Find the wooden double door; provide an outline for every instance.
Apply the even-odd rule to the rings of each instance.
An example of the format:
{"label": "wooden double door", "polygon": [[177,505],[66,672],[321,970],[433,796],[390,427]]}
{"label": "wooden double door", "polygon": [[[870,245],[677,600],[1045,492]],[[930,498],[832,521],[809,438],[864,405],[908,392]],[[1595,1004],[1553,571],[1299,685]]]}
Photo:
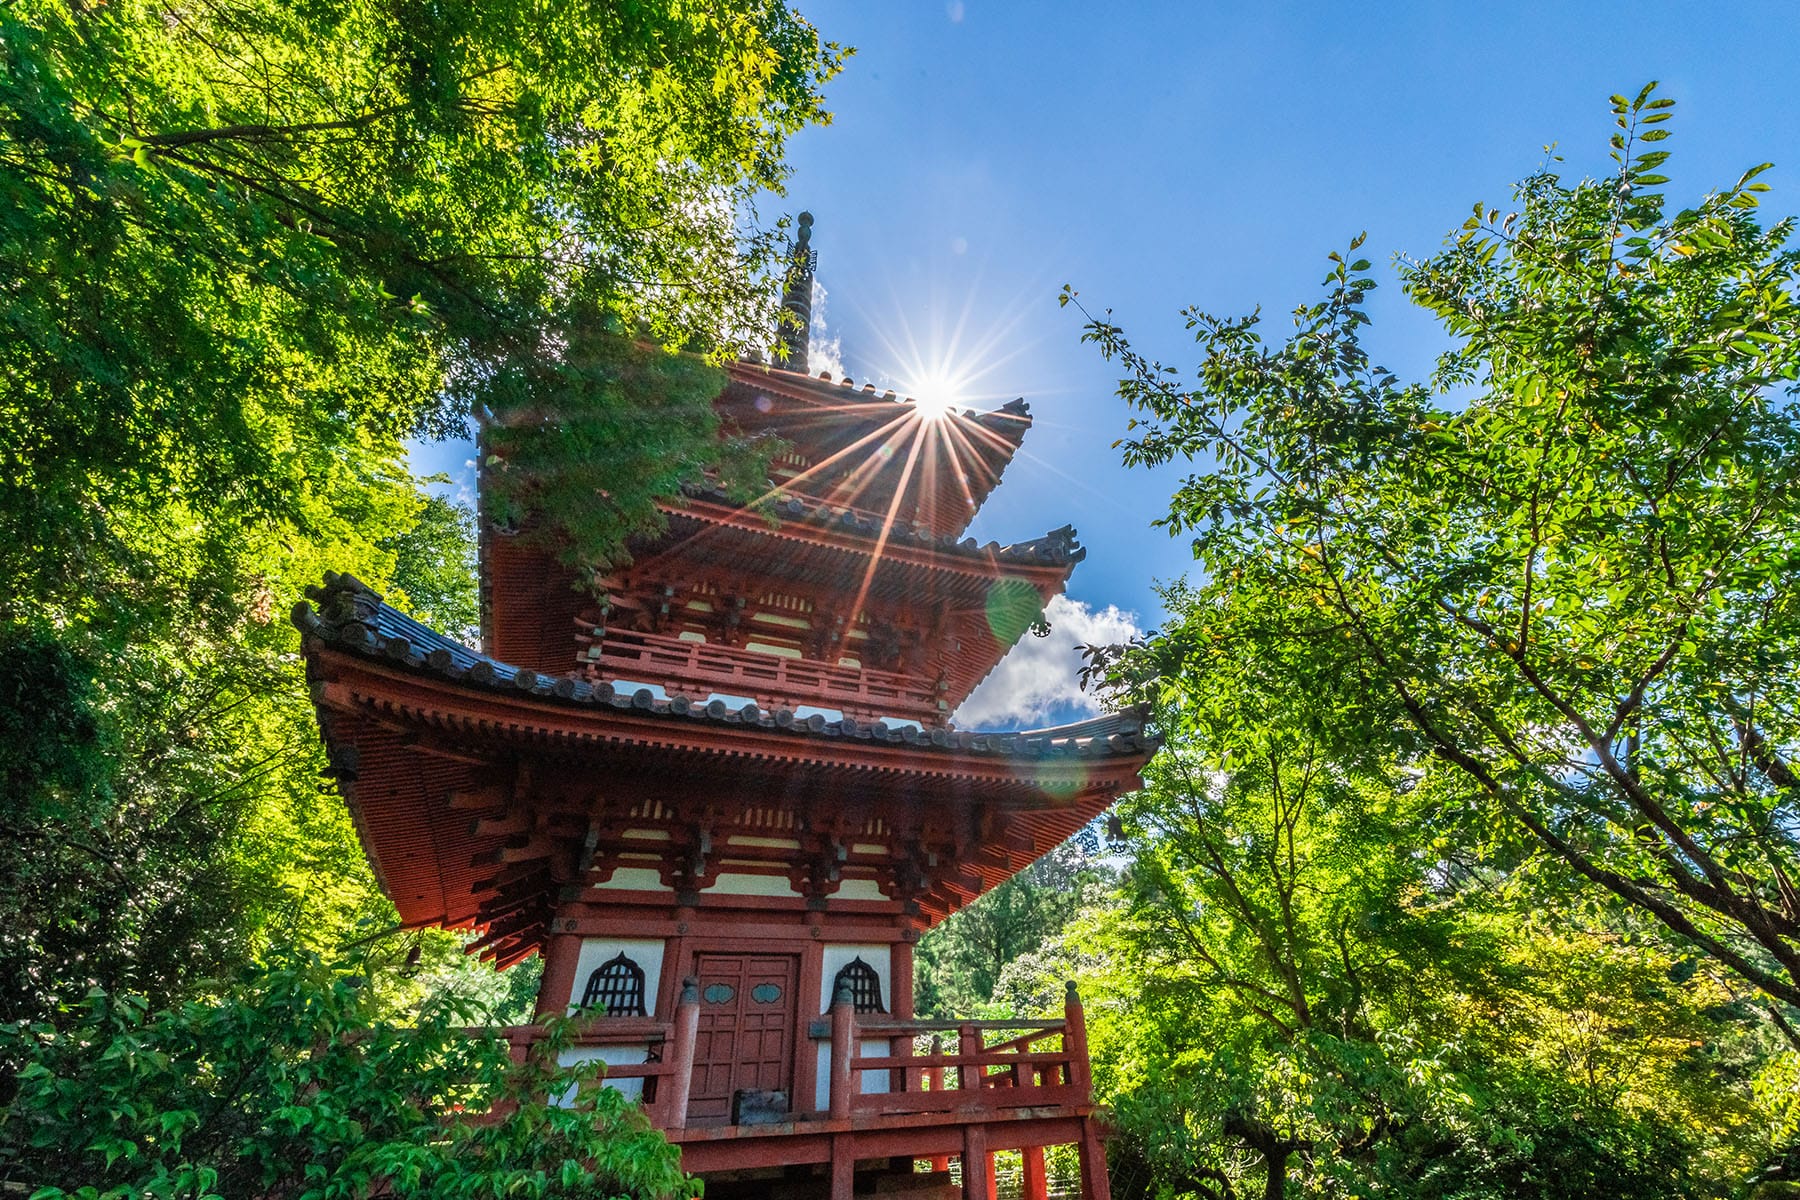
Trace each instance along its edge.
{"label": "wooden double door", "polygon": [[730,1121],[734,1094],[743,1090],[782,1091],[792,1100],[794,1049],[799,1009],[797,995],[798,957],[793,955],[704,952],[696,955],[695,972],[699,982],[700,1004],[688,1117],[689,1124],[724,1124]]}

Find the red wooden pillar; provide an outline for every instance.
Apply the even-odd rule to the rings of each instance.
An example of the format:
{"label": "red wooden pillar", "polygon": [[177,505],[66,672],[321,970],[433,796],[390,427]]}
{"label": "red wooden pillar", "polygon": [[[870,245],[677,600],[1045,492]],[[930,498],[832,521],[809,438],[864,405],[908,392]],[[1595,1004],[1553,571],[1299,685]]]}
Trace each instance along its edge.
{"label": "red wooden pillar", "polygon": [[[1078,1104],[1090,1104],[1092,1096],[1091,1073],[1084,1014],[1075,983],[1071,980],[1066,987],[1064,1048],[1070,1072],[1069,1082],[1079,1089]],[[1097,1122],[1090,1116],[1082,1119],[1082,1133],[1078,1148],[1083,1200],[1110,1200],[1110,1186],[1103,1145]]]}
{"label": "red wooden pillar", "polygon": [[796,1113],[817,1113],[825,1108],[828,1098],[818,1094],[818,1056],[821,1046],[809,1033],[822,989],[822,969],[823,947],[815,940],[802,950],[798,983],[797,1030],[799,1035],[796,1039],[793,1108]]}
{"label": "red wooden pillar", "polygon": [[853,1001],[847,982],[837,990],[831,1009],[830,1085],[829,1114],[832,1120],[848,1119],[853,1088],[850,1063],[856,1052]]}
{"label": "red wooden pillar", "polygon": [[1110,1185],[1103,1144],[1097,1123],[1091,1116],[1082,1120],[1082,1137],[1078,1147],[1082,1194],[1084,1200],[1110,1200]]}
{"label": "red wooden pillar", "polygon": [[830,1200],[851,1200],[854,1189],[855,1160],[852,1137],[848,1132],[832,1136],[830,1166]]}
{"label": "red wooden pillar", "polygon": [[892,945],[890,953],[891,972],[890,1007],[895,1019],[904,1021],[914,1019],[914,947],[911,942],[903,941]]}
{"label": "red wooden pillar", "polygon": [[538,1019],[552,1015],[564,1015],[573,997],[575,978],[582,940],[578,934],[562,933],[549,937],[544,950],[544,965],[536,1007]]}
{"label": "red wooden pillar", "polygon": [[692,975],[684,979],[680,1000],[677,1006],[672,1034],[673,1045],[670,1049],[672,1060],[665,1123],[667,1130],[679,1130],[685,1127],[693,1078],[699,1009],[698,979]]}
{"label": "red wooden pillar", "polygon": [[1047,1200],[1048,1193],[1044,1151],[1042,1146],[1032,1146],[1021,1149],[1022,1163],[1022,1200]]}
{"label": "red wooden pillar", "polygon": [[992,1156],[987,1148],[987,1136],[985,1126],[972,1123],[964,1127],[961,1159],[964,1200],[995,1200],[993,1162]]}
{"label": "red wooden pillar", "polygon": [[[892,945],[890,952],[890,1010],[897,1021],[911,1021],[914,1017],[914,1003],[913,944],[903,941]],[[912,1090],[913,1072],[903,1068],[894,1072],[890,1080],[890,1090],[903,1093]],[[888,1054],[896,1056],[911,1057],[913,1053],[913,1041],[910,1035],[889,1041]]]}

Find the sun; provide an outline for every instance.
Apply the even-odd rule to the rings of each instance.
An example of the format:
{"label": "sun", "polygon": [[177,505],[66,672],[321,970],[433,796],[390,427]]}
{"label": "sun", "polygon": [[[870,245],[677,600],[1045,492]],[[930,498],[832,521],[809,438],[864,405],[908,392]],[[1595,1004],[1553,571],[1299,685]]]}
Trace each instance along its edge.
{"label": "sun", "polygon": [[914,409],[919,418],[925,421],[935,421],[943,419],[956,411],[959,406],[958,398],[952,394],[939,391],[928,391],[922,388],[922,394],[912,399]]}
{"label": "sun", "polygon": [[930,371],[921,373],[918,379],[906,388],[917,416],[924,421],[942,420],[966,406],[963,377],[946,371]]}

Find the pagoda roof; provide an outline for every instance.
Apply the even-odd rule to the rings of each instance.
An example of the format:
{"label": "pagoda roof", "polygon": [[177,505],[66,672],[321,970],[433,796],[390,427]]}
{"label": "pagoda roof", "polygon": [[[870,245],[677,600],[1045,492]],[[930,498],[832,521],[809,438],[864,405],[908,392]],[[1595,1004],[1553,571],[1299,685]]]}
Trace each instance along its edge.
{"label": "pagoda roof", "polygon": [[[895,521],[890,526],[882,516],[863,508],[834,504],[811,496],[790,495],[775,501],[762,510],[741,509],[727,493],[713,488],[690,488],[683,493],[690,501],[726,507],[741,513],[760,530],[778,534],[790,523],[873,541],[881,538],[886,525],[886,546],[910,546],[959,557],[972,564],[992,563],[1023,566],[1071,567],[1085,559],[1087,550],[1077,544],[1075,527],[1068,524],[1041,537],[1004,545],[991,541],[985,544],[950,533],[941,534],[924,525]],[[759,517],[763,512],[781,523],[772,528]],[[670,507],[671,514],[682,514],[686,509]]]}
{"label": "pagoda roof", "polygon": [[983,757],[1014,762],[1122,758],[1143,762],[1161,743],[1144,731],[1142,712],[1131,711],[1030,731],[971,731],[918,728],[909,723],[861,722],[848,718],[832,720],[817,714],[800,718],[788,709],[768,710],[716,700],[706,703],[656,697],[650,689],[616,690],[606,683],[592,684],[571,674],[554,676],[500,662],[434,630],[389,605],[353,576],[328,572],[326,586],[310,590],[321,609],[302,603],[294,609],[293,622],[317,649],[332,649],[475,690],[518,699],[530,698],[571,712],[601,714],[610,710],[677,724],[705,723],[729,730],[770,732],[810,742],[905,747],[919,754],[915,769],[929,772],[938,761]]}
{"label": "pagoda roof", "polygon": [[[922,524],[940,535],[959,536],[995,487],[1032,424],[1029,407],[1021,397],[987,413],[952,408],[931,422],[920,417],[916,400],[846,378],[834,381],[827,371],[815,377],[759,364],[735,363],[728,368],[730,383],[720,399],[719,409],[745,434],[769,433],[782,438],[813,463],[791,489],[807,491],[826,500],[843,500],[866,509],[888,509],[903,482],[911,495],[897,515],[907,524]],[[903,438],[926,437],[931,456],[908,467],[909,454],[903,451],[883,456],[880,435],[885,429]],[[889,440],[886,449],[900,450]]]}
{"label": "pagoda roof", "polygon": [[[332,575],[294,611],[330,762],[378,879],[406,924],[479,928],[481,952],[506,966],[541,945],[558,895],[583,878],[578,864],[582,833],[602,818],[594,804],[639,803],[630,797],[689,797],[712,809],[723,794],[741,798],[747,821],[774,805],[792,816],[836,808],[891,827],[901,814],[936,848],[913,892],[917,918],[932,923],[1009,877],[1102,812],[1119,793],[1137,786],[1142,765],[1160,744],[1134,712],[1025,732],[960,732],[811,716],[718,701],[695,703],[507,666],[407,617],[350,576]],[[556,765],[529,775],[553,827],[521,835],[512,791],[493,796],[493,770],[525,771],[526,761]],[[888,912],[901,912],[902,901],[849,901]]]}

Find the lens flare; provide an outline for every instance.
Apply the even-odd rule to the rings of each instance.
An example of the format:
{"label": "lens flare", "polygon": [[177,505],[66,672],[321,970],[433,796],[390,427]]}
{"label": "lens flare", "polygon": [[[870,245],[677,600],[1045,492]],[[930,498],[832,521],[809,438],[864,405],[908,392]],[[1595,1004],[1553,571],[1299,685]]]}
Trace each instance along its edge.
{"label": "lens flare", "polygon": [[922,394],[913,398],[914,409],[919,418],[926,421],[940,420],[949,415],[960,407],[957,396],[938,391],[921,388]]}
{"label": "lens flare", "polygon": [[960,373],[941,365],[932,369],[905,373],[904,391],[912,403],[918,417],[926,421],[940,420],[968,406],[969,402],[969,379],[967,373]]}

